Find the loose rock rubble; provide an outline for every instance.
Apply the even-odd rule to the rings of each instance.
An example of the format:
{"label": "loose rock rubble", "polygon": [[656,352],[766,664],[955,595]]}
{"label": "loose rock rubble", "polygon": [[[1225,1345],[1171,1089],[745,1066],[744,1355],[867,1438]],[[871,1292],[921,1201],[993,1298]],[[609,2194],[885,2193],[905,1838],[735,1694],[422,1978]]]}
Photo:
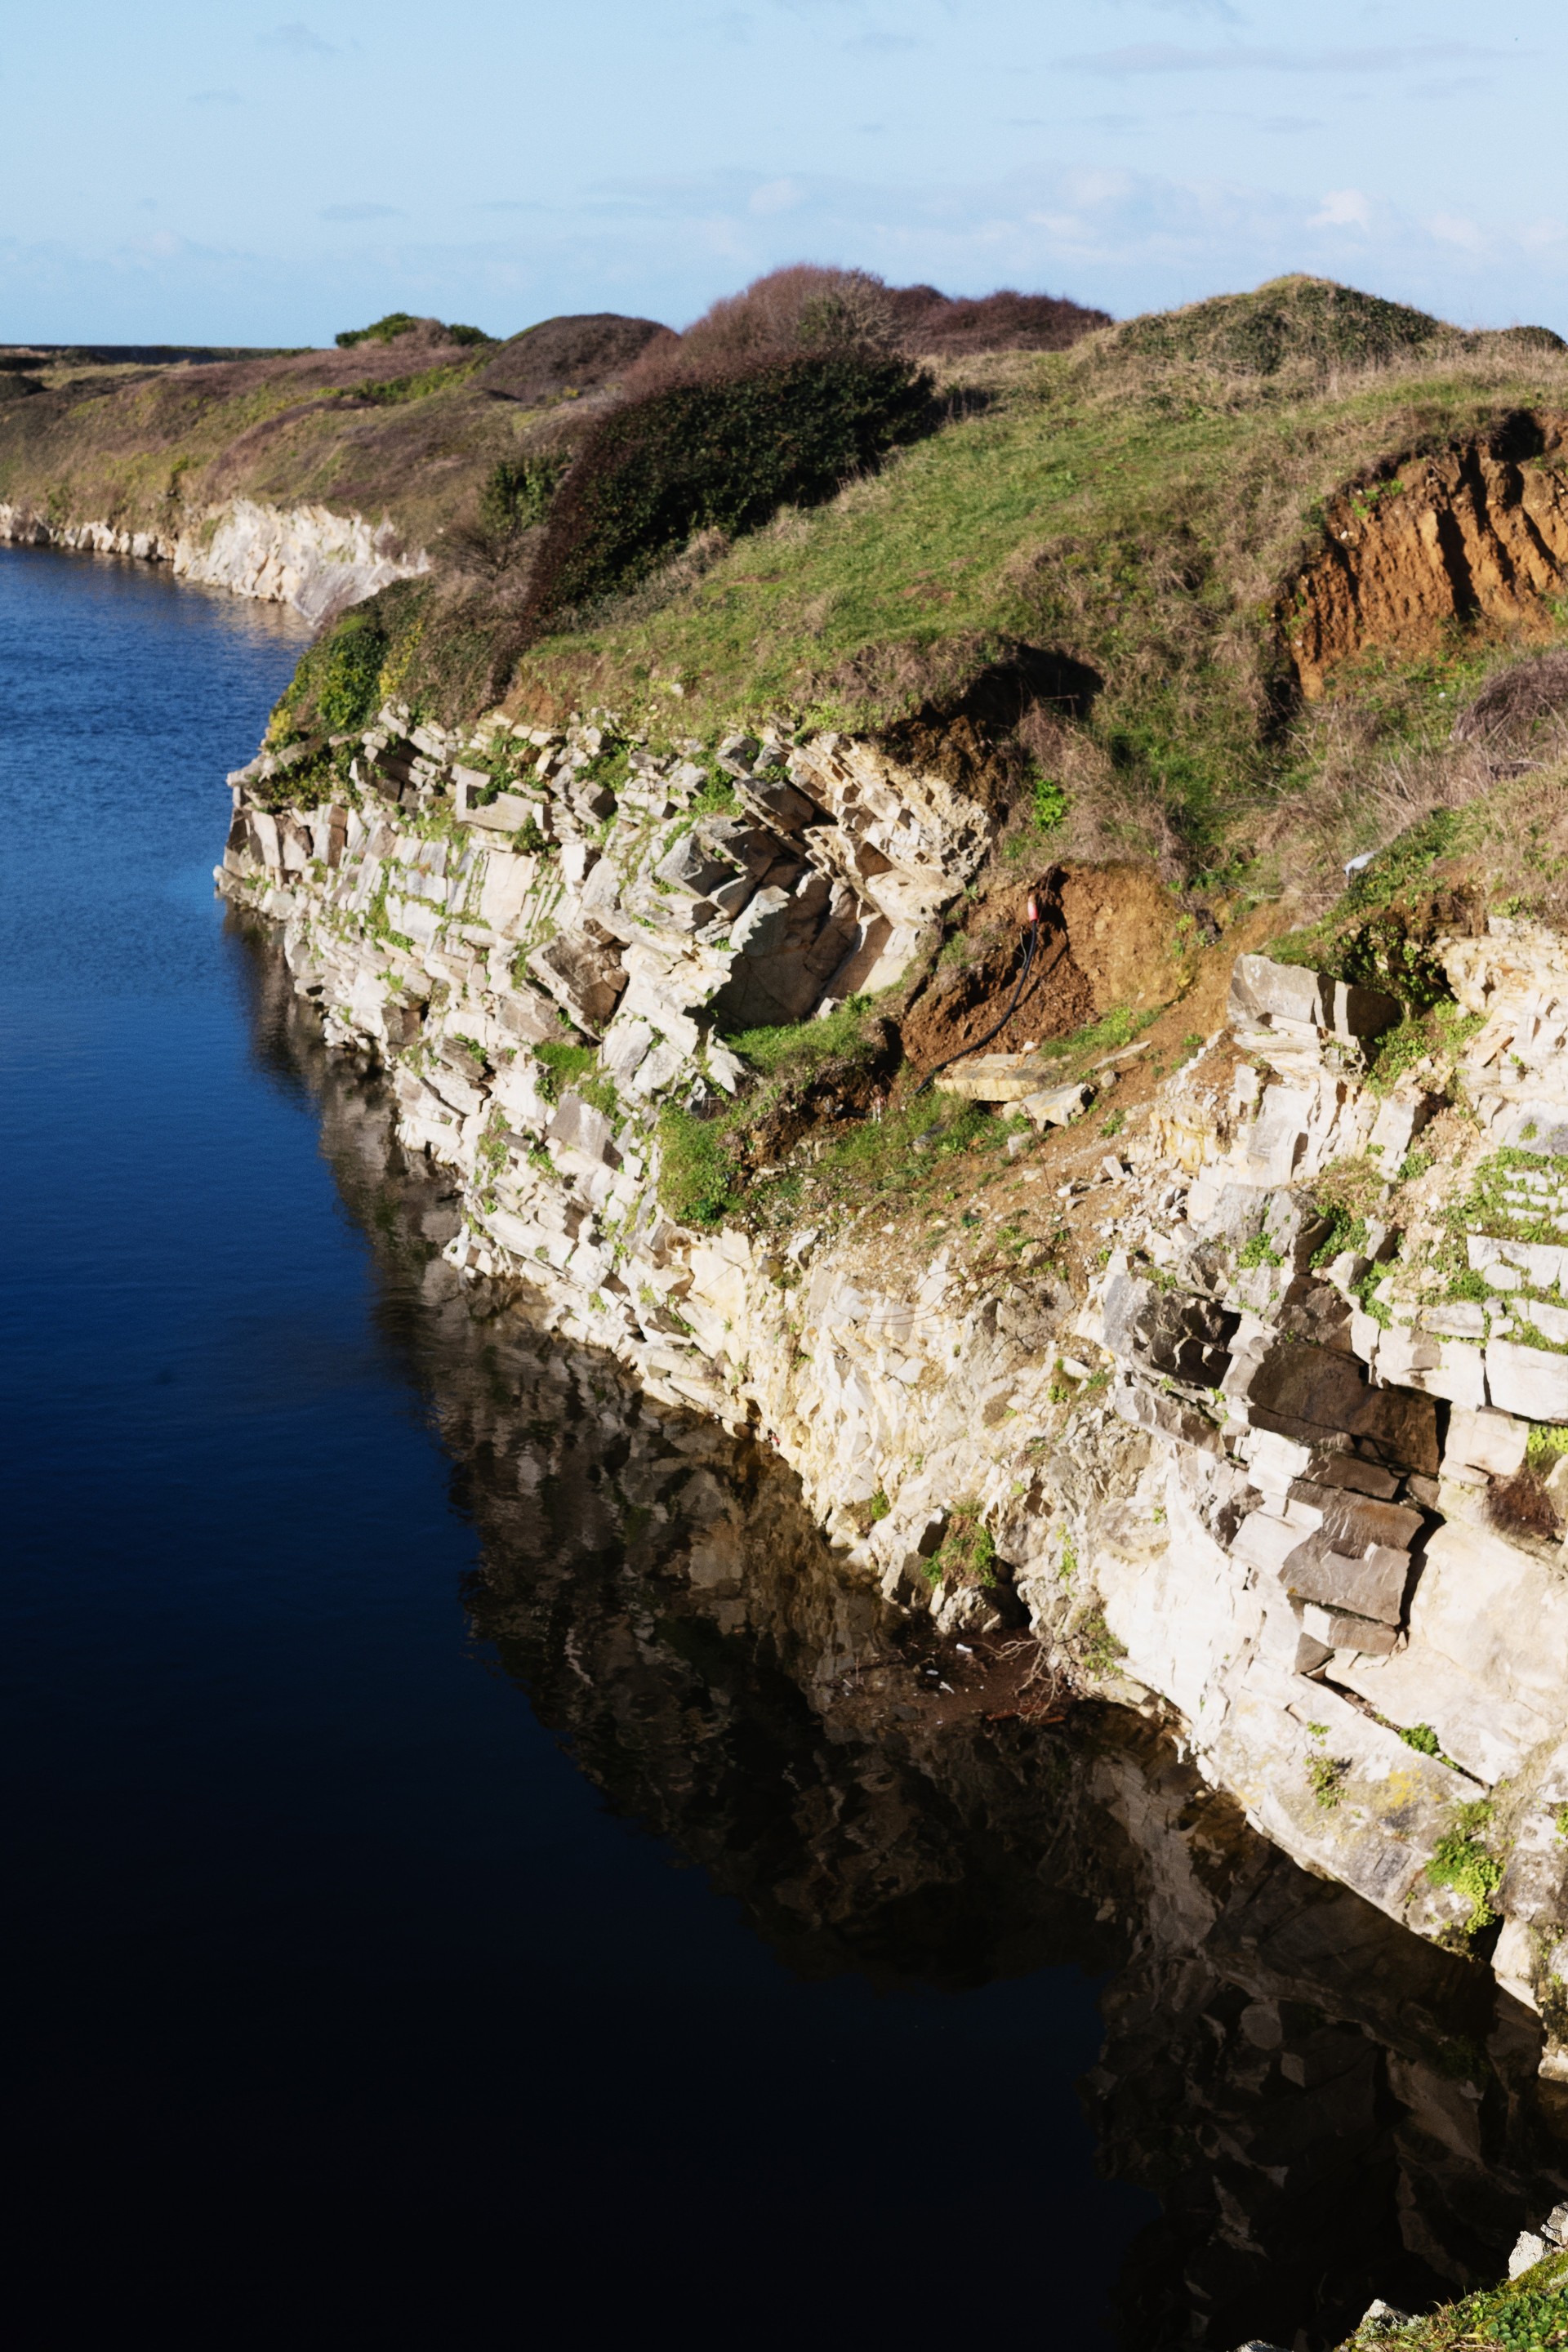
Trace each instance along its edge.
{"label": "loose rock rubble", "polygon": [[[1156,1092],[1145,1131],[1057,1190],[1083,1246],[979,1282],[950,1234],[894,1280],[858,1220],[823,1218],[790,1234],[682,1230],[658,1205],[659,1105],[700,1108],[748,1083],[726,1033],[796,1020],[891,983],[987,853],[989,820],[955,791],[862,743],[764,730],[657,757],[599,719],[550,730],[492,719],[459,740],[391,707],[353,744],[342,797],[289,800],[289,753],[239,772],[221,887],[280,923],[296,987],[318,1001],[332,1042],[387,1062],[405,1140],[460,1172],[464,1220],[447,1255],[466,1276],[522,1286],[543,1328],[616,1355],[652,1393],[760,1430],[795,1471],[846,1568],[951,1635],[1027,1626],[1054,1675],[1170,1724],[1201,1771],[1286,1851],[1429,1938],[1492,1951],[1499,1979],[1545,2023],[1544,2071],[1567,2075],[1568,1996],[1555,1969],[1568,1885],[1568,1595],[1556,1504],[1567,1508],[1568,1298],[1568,955],[1555,936],[1507,919],[1437,946],[1457,1001],[1452,1048],[1381,1081],[1369,1049],[1400,1015],[1392,999],[1256,955],[1237,958],[1226,1026]],[[1037,1073],[1020,1055],[956,1078],[1029,1114]],[[1347,1169],[1371,1206],[1343,1207]]]}

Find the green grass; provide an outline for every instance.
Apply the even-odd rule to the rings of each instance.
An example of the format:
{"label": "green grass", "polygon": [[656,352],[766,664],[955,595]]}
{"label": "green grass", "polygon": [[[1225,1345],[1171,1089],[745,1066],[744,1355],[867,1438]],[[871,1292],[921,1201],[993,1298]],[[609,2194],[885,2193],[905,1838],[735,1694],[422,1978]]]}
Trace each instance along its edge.
{"label": "green grass", "polygon": [[1490,1900],[1503,1876],[1503,1864],[1486,1847],[1482,1833],[1491,1825],[1494,1809],[1489,1800],[1479,1800],[1458,1808],[1454,1827],[1440,1840],[1424,1869],[1432,1885],[1452,1889],[1471,1906],[1462,1932],[1470,1937],[1496,1921]]}
{"label": "green grass", "polygon": [[595,696],[629,715],[667,719],[669,707],[650,677],[683,681],[682,722],[702,735],[773,707],[815,725],[862,726],[895,720],[945,686],[954,691],[1009,639],[1068,647],[1105,678],[1090,731],[1114,770],[1139,790],[1158,796],[1189,840],[1215,852],[1243,804],[1286,784],[1301,748],[1276,735],[1269,719],[1280,666],[1274,597],[1299,553],[1314,541],[1326,499],[1392,453],[1438,447],[1510,407],[1555,398],[1564,367],[1556,353],[1496,350],[1484,365],[1454,345],[1405,359],[1344,391],[1316,382],[1170,383],[1154,362],[1109,368],[1093,338],[1069,353],[1013,356],[991,365],[991,406],[953,423],[812,514],[789,513],[737,543],[696,582],[531,649],[519,675],[546,682],[591,674]]}
{"label": "green grass", "polygon": [[726,1041],[756,1070],[767,1076],[798,1080],[808,1076],[826,1062],[855,1052],[863,1043],[864,1017],[874,1002],[869,996],[851,996],[823,1019],[731,1033]]}
{"label": "green grass", "polygon": [[973,1498],[953,1505],[939,1548],[921,1567],[924,1578],[934,1589],[942,1585],[990,1591],[996,1583],[994,1566],[996,1556],[994,1539],[981,1519],[981,1504]]}
{"label": "green grass", "polygon": [[1568,2253],[1550,2255],[1518,2279],[1473,2293],[1416,2318],[1408,2326],[1371,2322],[1358,2328],[1340,2352],[1370,2352],[1373,2346],[1395,2345],[1401,2352],[1554,2352],[1554,2347],[1568,2346]]}
{"label": "green grass", "polygon": [[611,1119],[618,1116],[619,1105],[613,1079],[599,1067],[597,1048],[590,1045],[578,1046],[547,1040],[531,1047],[534,1058],[542,1066],[540,1090],[548,1101],[558,1103],[563,1093],[570,1089]]}

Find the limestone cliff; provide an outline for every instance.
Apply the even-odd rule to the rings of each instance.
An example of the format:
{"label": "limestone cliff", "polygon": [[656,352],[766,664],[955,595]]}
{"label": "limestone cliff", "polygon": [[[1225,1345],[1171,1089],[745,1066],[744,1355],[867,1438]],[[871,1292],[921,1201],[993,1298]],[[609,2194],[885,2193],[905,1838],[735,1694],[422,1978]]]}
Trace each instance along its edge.
{"label": "limestone cliff", "polygon": [[[959,896],[986,852],[992,820],[942,779],[835,736],[731,738],[715,769],[634,745],[612,758],[603,726],[532,730],[495,716],[461,741],[388,709],[353,751],[341,798],[290,787],[289,765],[267,754],[238,775],[221,887],[282,925],[289,966],[337,1045],[386,1063],[405,1142],[458,1172],[463,1219],[446,1253],[462,1276],[519,1298],[539,1327],[618,1359],[651,1395],[758,1433],[795,1472],[847,1581],[921,1614],[948,1643],[1026,1623],[1040,1690],[1093,1690],[1170,1727],[1200,1773],[1289,1854],[1349,1886],[1419,1936],[1480,1953],[1548,2030],[1543,2069],[1560,2076],[1568,2011],[1554,1961],[1568,1900],[1568,1604],[1556,1503],[1568,1380],[1568,954],[1553,933],[1479,916],[1433,949],[1454,990],[1448,1044],[1389,1078],[1368,1075],[1366,1043],[1398,1015],[1389,1000],[1257,955],[1237,959],[1223,1018],[1178,1072],[1150,1086],[1113,1153],[1078,1114],[1138,1066],[1132,1048],[1063,1082],[1038,1048],[949,1079],[1015,1106],[968,1206],[942,1216],[812,1205],[816,1138],[795,1144],[796,1182],[713,1227],[679,1223],[659,1200],[672,1102],[688,1121],[752,1083],[724,1034],[898,985],[932,913]],[[1014,1254],[990,1244],[1045,1202],[1056,1231]],[[1380,1215],[1397,1178],[1401,1223]]]}
{"label": "limestone cliff", "polygon": [[54,523],[28,509],[0,503],[0,542],[43,545],[172,563],[175,576],[251,598],[289,604],[313,623],[375,593],[394,580],[417,576],[430,570],[429,557],[422,551],[405,551],[391,523],[337,514],[321,504],[283,509],[240,497],[182,523],[174,531],[118,528],[105,520]]}
{"label": "limestone cliff", "polygon": [[[965,1652],[852,1572],[813,1525],[797,1481],[773,1448],[650,1392],[601,1349],[539,1330],[533,1312],[439,1257],[462,1216],[450,1171],[398,1144],[393,1090],[324,1045],[321,1023],[258,923],[250,967],[257,1048],[316,1104],[325,1158],[371,1253],[413,1376],[437,1418],[480,1551],[466,1600],[475,1631],[606,1798],[703,1869],[789,1968],[812,1980],[853,1969],[881,1987],[968,1986],[1068,1960],[1103,1977],[1104,2048],[1081,2089],[1103,2169],[1161,2198],[1114,2290],[1122,2341],[1139,2347],[1338,2341],[1376,2297],[1411,2309],[1501,2270],[1519,2231],[1563,2196],[1552,2120],[1561,2088],[1536,2079],[1536,2021],[1465,1958],[1408,1934],[1339,1885],[1299,1872],[1132,1709],[1088,1702],[1055,1722],[1008,1676],[1027,1642],[972,1638]],[[1012,2054],[1009,2079],[1028,2098],[1027,2046]]]}

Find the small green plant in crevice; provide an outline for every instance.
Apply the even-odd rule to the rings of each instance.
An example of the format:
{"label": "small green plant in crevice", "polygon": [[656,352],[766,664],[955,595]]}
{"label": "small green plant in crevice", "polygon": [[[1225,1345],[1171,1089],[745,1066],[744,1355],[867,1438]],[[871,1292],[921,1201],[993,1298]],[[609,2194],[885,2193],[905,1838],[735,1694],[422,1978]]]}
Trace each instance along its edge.
{"label": "small green plant in crevice", "polygon": [[1073,1639],[1079,1660],[1087,1673],[1097,1679],[1105,1679],[1114,1673],[1121,1660],[1127,1654],[1125,1646],[1110,1629],[1102,1610],[1094,1610],[1083,1618],[1075,1631]]}
{"label": "small green plant in crevice", "polygon": [[532,1047],[533,1056],[540,1066],[539,1089],[548,1102],[558,1103],[563,1090],[569,1088],[581,1094],[598,1064],[597,1049],[592,1046],[546,1041]]}
{"label": "small green plant in crevice", "polygon": [[1402,1728],[1399,1735],[1404,1744],[1419,1753],[1435,1758],[1441,1756],[1440,1743],[1436,1730],[1429,1725],[1422,1723]]}
{"label": "small green plant in crevice", "polygon": [[848,1514],[862,1538],[869,1534],[871,1528],[889,1515],[891,1506],[885,1492],[879,1489],[873,1496],[851,1507]]}
{"label": "small green plant in crevice", "polygon": [[1558,1808],[1553,1818],[1553,1823],[1556,1833],[1562,1838],[1568,1839],[1568,1802]]}
{"label": "small green plant in crevice", "polygon": [[659,1198],[668,1213],[678,1223],[709,1229],[718,1226],[739,1204],[735,1190],[739,1172],[733,1157],[726,1148],[721,1121],[702,1119],[675,1105],[667,1103],[660,1110],[658,1127],[660,1152]]}
{"label": "small green plant in crevice", "polygon": [[[1456,1231],[1475,1230],[1510,1239],[1554,1244],[1562,1240],[1552,1194],[1568,1187],[1568,1158],[1507,1147],[1485,1158],[1477,1168],[1469,1194],[1450,1211]],[[1517,1196],[1523,1191],[1542,1196],[1522,1203]],[[1524,1178],[1544,1180],[1542,1184],[1526,1184]]]}
{"label": "small green plant in crevice", "polygon": [[936,1551],[922,1563],[922,1574],[933,1588],[943,1584],[986,1591],[996,1584],[994,1540],[981,1517],[981,1504],[975,1499],[954,1504],[949,1515],[942,1540]]}
{"label": "small green plant in crevice", "polygon": [[479,1142],[478,1155],[481,1163],[492,1179],[505,1164],[509,1155],[510,1140],[505,1115],[499,1106],[492,1109],[490,1118]]}
{"label": "small green plant in crevice", "polygon": [[1250,1239],[1237,1255],[1236,1263],[1238,1268],[1250,1269],[1264,1265],[1278,1269],[1283,1263],[1280,1254],[1270,1245],[1266,1235],[1260,1233]]}
{"label": "small green plant in crevice", "polygon": [[1308,1777],[1317,1806],[1326,1811],[1332,1810],[1340,1804],[1350,1767],[1349,1759],[1332,1758],[1325,1754],[1317,1754],[1308,1760]]}
{"label": "small green plant in crevice", "polygon": [[1438,1843],[1424,1868],[1426,1877],[1434,1886],[1452,1889],[1471,1906],[1462,1931],[1469,1938],[1496,1922],[1491,1898],[1502,1878],[1503,1864],[1483,1842],[1482,1832],[1490,1826],[1496,1811],[1491,1801],[1484,1799],[1462,1805],[1457,1811],[1454,1826]]}

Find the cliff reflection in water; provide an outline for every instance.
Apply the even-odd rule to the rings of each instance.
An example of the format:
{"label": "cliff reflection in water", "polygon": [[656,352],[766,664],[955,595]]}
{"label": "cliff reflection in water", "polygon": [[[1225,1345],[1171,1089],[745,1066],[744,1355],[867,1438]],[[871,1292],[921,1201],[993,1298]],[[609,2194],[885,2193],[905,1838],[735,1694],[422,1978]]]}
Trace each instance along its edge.
{"label": "cliff reflection in water", "polygon": [[1123,1711],[1085,1708],[1053,1725],[994,1716],[985,1692],[945,1701],[923,1671],[929,1648],[869,1591],[847,1584],[801,1506],[794,1479],[764,1447],[639,1395],[614,1362],[532,1328],[526,1306],[466,1288],[438,1255],[457,1220],[438,1171],[400,1152],[381,1087],[326,1054],[275,952],[248,939],[258,1053],[313,1097],[342,1197],[386,1274],[383,1308],[441,1428],[484,1559],[467,1599],[473,1625],[608,1801],[698,1863],[790,1967],[809,1979],[854,1969],[879,1984],[966,1987],[1066,1960],[1106,1973],[1104,2053],[1083,2089],[1103,2168],[1161,2200],[1113,2292],[1126,2352],[1193,2343],[1334,2343],[1377,2294],[1413,2307],[1500,2271],[1516,2231],[1568,2190],[1568,2108],[1536,2075],[1536,2022],[1465,1962],[1418,1942],[1344,1890],[1310,1878],[1257,1837],[1149,1728]]}

